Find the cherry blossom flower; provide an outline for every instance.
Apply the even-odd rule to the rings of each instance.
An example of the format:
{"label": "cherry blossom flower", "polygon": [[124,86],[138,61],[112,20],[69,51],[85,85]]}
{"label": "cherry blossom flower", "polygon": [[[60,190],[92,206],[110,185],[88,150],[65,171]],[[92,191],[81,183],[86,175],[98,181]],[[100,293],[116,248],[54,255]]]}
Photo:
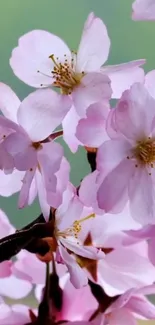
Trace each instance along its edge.
{"label": "cherry blossom flower", "polygon": [[[48,137],[61,122],[63,118],[70,106],[70,100],[64,95],[59,95],[55,92],[49,89],[39,90],[31,94],[21,103],[15,94],[7,85],[1,84],[0,89],[1,95],[0,104],[3,114],[8,118],[0,117],[1,133],[3,136],[3,146],[8,153],[13,157],[14,165],[20,172],[15,171],[18,185],[13,185],[14,179],[14,173],[8,178],[2,177],[2,182],[4,182],[4,195],[17,191],[21,188],[19,199],[19,207],[24,207],[27,203],[32,203],[38,192],[41,207],[46,219],[49,215],[49,205],[55,206],[55,207],[61,203],[63,190],[64,190],[68,181],[69,171],[69,165],[67,161],[63,156],[63,149],[59,144],[52,141],[51,142],[43,143],[42,141]],[[11,126],[14,132],[4,135],[4,132]],[[9,186],[7,192],[6,185],[7,181]],[[12,192],[10,189],[10,184],[12,188]],[[1,192],[3,195],[3,187]],[[24,170],[26,173],[22,174]],[[22,183],[20,181],[22,177]]]}
{"label": "cherry blossom flower", "polygon": [[132,14],[132,19],[135,20],[155,20],[155,1],[153,0],[135,0],[132,6],[133,11]]}
{"label": "cherry blossom flower", "polygon": [[[113,296],[124,293],[127,290],[133,287],[137,288],[146,285],[152,284],[154,281],[154,266],[150,263],[148,255],[148,246],[146,241],[140,242],[141,243],[127,235],[125,230],[135,229],[137,231],[142,228],[140,224],[132,220],[128,207],[127,206],[123,213],[115,215],[110,214],[98,215],[94,218],[85,220],[85,223],[82,224],[82,229],[78,236],[84,244],[89,237],[89,245],[100,248],[104,254],[104,258],[89,263],[89,261],[85,259],[79,260],[82,266],[86,272],[89,278],[102,286],[104,290],[109,296]],[[84,209],[84,215],[88,215],[88,209]]]}
{"label": "cherry blossom flower", "polygon": [[101,70],[101,66],[105,63],[108,57],[110,46],[110,41],[106,27],[100,18],[95,17],[94,13],[90,13],[86,21],[77,53],[70,50],[63,40],[55,35],[43,30],[35,30],[28,33],[20,38],[18,47],[13,50],[10,64],[16,76],[26,83],[34,87],[48,87],[52,85],[61,89],[63,93],[71,95],[75,108],[80,116],[84,116],[87,107],[91,104],[105,99],[109,100],[111,96],[111,92],[109,82],[111,79],[113,92],[113,97],[119,97],[122,91],[130,87],[134,82],[143,80],[144,76],[143,70],[139,66],[145,63],[145,59],[114,66],[107,66]]}
{"label": "cherry blossom flower", "polygon": [[111,211],[116,212],[122,210],[129,198],[131,212],[134,218],[143,224],[155,224],[154,201],[154,164],[155,160],[154,149],[154,128],[155,106],[155,101],[149,94],[143,85],[138,83],[133,85],[130,90],[124,92],[116,108],[113,112],[113,118],[111,124],[111,129],[115,129],[116,135],[118,131],[118,137],[111,137],[111,140],[105,141],[98,150],[97,159],[97,168],[99,172],[98,180],[99,186],[97,196],[99,207],[107,211]]}

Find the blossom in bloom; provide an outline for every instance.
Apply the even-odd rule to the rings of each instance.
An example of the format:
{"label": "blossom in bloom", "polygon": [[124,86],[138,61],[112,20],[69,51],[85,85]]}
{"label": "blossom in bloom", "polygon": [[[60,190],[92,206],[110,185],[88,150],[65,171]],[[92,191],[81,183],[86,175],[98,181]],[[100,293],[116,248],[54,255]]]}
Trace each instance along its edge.
{"label": "blossom in bloom", "polygon": [[[61,203],[63,190],[64,190],[68,181],[69,171],[69,165],[67,161],[63,156],[63,149],[59,144],[52,141],[45,143],[41,142],[47,138],[61,122],[63,118],[70,106],[70,100],[64,95],[60,95],[50,89],[39,90],[31,94],[21,103],[12,90],[6,85],[0,84],[1,99],[0,100],[2,113],[8,118],[0,117],[1,133],[3,137],[3,145],[6,151],[13,157],[14,167],[22,173],[16,174],[21,181],[21,174],[22,176],[22,181],[20,184],[21,190],[19,198],[19,207],[23,207],[27,204],[32,202],[38,193],[41,207],[45,217],[49,217],[49,205],[55,206],[55,207]],[[4,132],[10,127],[10,123],[13,130],[9,135]],[[14,176],[13,172],[13,179],[8,182],[9,184],[8,190],[10,193],[10,183],[13,188]],[[7,179],[6,181],[4,176],[4,192],[7,192],[6,187]],[[20,189],[15,184],[16,190]],[[27,172],[23,175],[23,171]]]}
{"label": "blossom in bloom", "polygon": [[[127,290],[133,287],[138,288],[142,286],[149,285],[154,282],[154,267],[150,261],[148,255],[148,246],[146,241],[140,242],[140,243],[132,237],[127,235],[125,230],[133,229],[137,230],[141,229],[141,225],[132,218],[128,207],[121,213],[114,215],[112,214],[96,215],[95,218],[85,220],[85,221],[82,225],[82,229],[79,235],[80,238],[85,244],[88,240],[88,245],[100,248],[104,254],[104,257],[95,261],[91,261],[91,263],[85,259],[79,259],[83,268],[91,280],[101,285],[106,293],[107,294],[112,297],[119,294],[123,294]],[[87,215],[87,208],[84,215]]]}
{"label": "blossom in bloom", "polygon": [[99,185],[97,197],[99,207],[106,211],[111,211],[116,212],[122,210],[129,198],[131,214],[135,219],[143,224],[155,224],[154,179],[155,147],[154,139],[155,122],[155,101],[142,84],[137,83],[130,88],[131,89],[124,92],[115,109],[112,114],[111,125],[111,130],[114,130],[114,134],[109,134],[111,139],[103,143],[98,150],[97,159],[97,168],[99,172],[98,179]]}
{"label": "blossom in bloom", "polygon": [[135,20],[146,20],[150,21],[155,20],[155,0],[135,0],[132,6],[133,11],[132,14],[132,19]]}
{"label": "blossom in bloom", "polygon": [[144,77],[143,71],[139,66],[145,63],[145,59],[114,66],[108,66],[101,69],[102,65],[107,61],[110,47],[110,41],[106,27],[100,18],[96,17],[94,13],[90,13],[85,23],[81,39],[77,53],[70,50],[63,40],[56,36],[46,31],[38,30],[31,31],[20,38],[18,47],[13,50],[10,64],[15,74],[24,82],[34,87],[48,87],[52,85],[61,89],[63,93],[71,95],[74,104],[78,114],[83,116],[87,107],[93,103],[105,99],[109,100],[111,93],[108,75],[112,83],[113,97],[119,97],[123,90],[127,89],[134,81],[142,81]]}

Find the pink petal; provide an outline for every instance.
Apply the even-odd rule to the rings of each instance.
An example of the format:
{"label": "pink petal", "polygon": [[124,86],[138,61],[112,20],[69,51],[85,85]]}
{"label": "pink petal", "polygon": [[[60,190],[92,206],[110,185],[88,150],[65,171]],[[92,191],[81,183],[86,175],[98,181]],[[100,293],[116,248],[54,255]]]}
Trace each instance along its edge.
{"label": "pink petal", "polygon": [[90,246],[86,246],[75,243],[72,241],[68,239],[65,239],[61,238],[61,242],[63,245],[63,247],[65,247],[72,252],[80,256],[85,257],[91,259],[97,260],[98,259],[103,259],[105,255],[102,251],[94,247]]}
{"label": "pink petal", "polygon": [[32,181],[29,191],[28,205],[31,205],[34,201],[37,195],[37,190],[36,177],[36,173],[35,171],[35,176]]}
{"label": "pink petal", "polygon": [[[128,90],[124,92],[116,108],[115,115],[115,120],[116,126],[121,133],[127,138],[132,140],[132,139],[136,140],[144,136],[148,136],[152,130],[152,121],[155,115],[155,100],[151,97],[149,93],[146,89],[143,84],[137,83]],[[148,111],[145,107],[149,107]]]}
{"label": "pink petal", "polygon": [[18,207],[21,208],[26,207],[24,206],[28,205],[29,195],[29,193],[32,181],[35,174],[36,168],[34,168],[31,170],[26,171],[25,175],[23,179],[23,185],[20,192],[19,196]]}
{"label": "pink petal", "polygon": [[117,213],[121,211],[125,205],[127,201],[128,197],[128,184],[131,177],[133,173],[133,171],[135,167],[132,163],[126,159],[124,159],[121,163],[106,176],[98,190],[97,196],[98,202],[99,207],[105,211],[106,212],[113,212]]}
{"label": "pink petal", "polygon": [[72,95],[74,105],[79,116],[85,117],[86,115],[86,110],[91,104],[102,101],[107,100],[108,102],[110,98],[112,93],[110,83],[110,79],[106,76],[101,73],[93,72],[92,72],[87,74],[82,78],[81,83],[73,92]]}
{"label": "pink petal", "polygon": [[39,151],[38,152],[38,160],[41,170],[45,184],[46,189],[47,193],[49,191],[54,192],[56,191],[57,181],[55,173],[60,169],[60,165],[62,160],[63,154],[63,148],[60,144],[53,142],[48,142],[50,143],[45,143],[42,145],[42,149]]}
{"label": "pink petal", "polygon": [[99,147],[104,141],[108,139],[107,132],[106,134],[105,127],[105,122],[108,115],[109,109],[107,102],[103,103],[96,103],[89,106],[86,113],[87,117],[79,121],[76,131],[76,135],[77,137],[84,145],[92,147]]}
{"label": "pink petal", "polygon": [[113,296],[124,293],[127,290],[134,288],[139,288],[146,285],[153,284],[155,275],[154,272],[154,268],[153,266],[146,257],[141,256],[135,252],[132,248],[122,248],[118,247],[120,248],[114,250],[110,253],[105,256],[105,260],[98,260],[98,283],[103,286],[104,289],[108,295]]}
{"label": "pink petal", "polygon": [[152,97],[155,98],[155,70],[154,70],[150,71],[150,72],[146,74],[145,79],[145,86]]}
{"label": "pink petal", "polygon": [[[12,275],[11,276],[6,278],[0,279],[0,294],[11,298],[14,299],[20,299],[28,295],[30,292],[32,288],[32,285],[27,281],[18,279]],[[18,291],[17,289],[18,287]]]}
{"label": "pink petal", "polygon": [[73,256],[70,255],[65,248],[64,249],[62,245],[58,248],[60,249],[60,253],[67,267],[70,274],[70,280],[74,287],[78,289],[79,288],[83,287],[83,286],[87,285],[88,281],[88,279],[85,273],[79,265],[78,265],[73,257]]}
{"label": "pink petal", "polygon": [[63,119],[67,113],[71,106],[71,102],[68,96],[62,95],[57,93],[51,89],[45,89],[43,90],[38,90],[32,93],[27,97],[22,102],[18,111],[18,123],[22,126],[29,136],[33,142],[41,141],[48,137],[54,130],[58,126],[60,125]]}
{"label": "pink petal", "polygon": [[155,4],[154,0],[135,0],[135,1],[132,6],[133,11],[132,14],[132,19],[135,20],[155,20]]}
{"label": "pink petal", "polygon": [[49,219],[50,210],[50,206],[47,202],[47,195],[45,186],[43,178],[39,170],[37,168],[36,173],[36,177],[37,189],[39,202],[41,209],[42,212],[46,221],[50,220]]}
{"label": "pink petal", "polygon": [[3,325],[22,325],[27,323],[30,322],[29,311],[28,307],[23,305],[18,305],[8,306],[4,304],[1,304],[0,307],[0,324]]}
{"label": "pink petal", "polygon": [[76,68],[78,72],[82,72],[83,71],[88,72],[93,71],[97,71],[101,66],[107,60],[109,53],[110,45],[110,41],[106,27],[102,20],[94,15],[94,13],[90,13],[85,23],[84,28],[81,39],[77,55],[77,66]]}
{"label": "pink petal", "polygon": [[137,61],[132,61],[130,62],[117,65],[110,66],[106,66],[102,68],[102,72],[108,76],[111,81],[112,92],[112,98],[120,98],[123,92],[128,89],[136,82],[143,82],[144,80],[144,72],[142,68],[138,67],[144,64],[145,64],[145,60],[135,60]]}
{"label": "pink petal", "polygon": [[154,182],[152,178],[149,174],[148,171],[143,168],[137,168],[133,178],[130,179],[129,191],[130,205],[130,207],[133,218],[139,222],[144,225],[153,224],[155,224],[155,208],[154,187]]}
{"label": "pink petal", "polygon": [[141,297],[135,296],[131,297],[126,306],[126,308],[130,310],[131,312],[146,318],[147,319],[155,319],[155,306],[145,298],[140,296]]}
{"label": "pink petal", "polygon": [[36,165],[37,161],[36,150],[34,149],[30,140],[26,134],[18,132],[12,134],[7,137],[4,143],[5,148],[14,159],[14,163],[16,168],[21,171],[24,171],[29,169]]}
{"label": "pink petal", "polygon": [[81,215],[83,209],[83,205],[74,191],[74,188],[69,184],[66,190],[63,195],[63,199],[62,203],[57,209],[55,215],[57,226],[58,227],[61,232],[71,226],[74,222],[74,221],[79,219]]}
{"label": "pink petal", "polygon": [[0,83],[0,109],[5,117],[11,120],[16,123],[17,123],[17,111],[20,105],[20,101],[19,99],[13,91],[9,86],[3,83]]}
{"label": "pink petal", "polygon": [[[84,203],[85,206],[89,207],[93,207],[95,212],[98,207],[97,196],[97,191],[100,185],[100,182],[97,181],[99,177],[99,173],[97,170],[92,173],[87,175],[82,181],[80,185],[79,192],[79,196],[80,200]],[[89,192],[88,190],[89,187]],[[103,214],[103,211],[102,212]]]}
{"label": "pink petal", "polygon": [[70,110],[67,114],[62,122],[63,130],[63,138],[64,140],[67,144],[72,152],[75,153],[77,150],[80,143],[80,142],[75,135],[76,131],[76,129],[78,122],[80,119],[80,118],[76,111],[74,106],[72,106]]}
{"label": "pink petal", "polygon": [[63,198],[63,194],[66,189],[67,186],[69,181],[70,169],[70,165],[68,161],[67,161],[65,157],[63,157],[60,165],[60,169],[55,173],[56,179],[57,177],[57,182],[56,191],[54,192],[49,189],[47,192],[47,201],[50,206],[56,207],[58,208],[62,202]]}
{"label": "pink petal", "polygon": [[22,181],[25,173],[23,172],[17,171],[19,170],[14,170],[12,174],[7,174],[7,175],[2,171],[0,171],[0,181],[1,179],[0,186],[0,195],[6,197],[10,196],[15,193],[19,191],[20,191],[22,185]]}
{"label": "pink petal", "polygon": [[11,271],[12,261],[5,261],[1,263],[0,264],[0,278],[4,278],[9,277],[12,273]]}
{"label": "pink petal", "polygon": [[13,50],[12,55],[10,60],[10,64],[16,76],[23,81],[31,86],[38,88],[46,86],[50,86],[52,84],[53,80],[51,72],[53,70],[54,62],[48,57],[54,53],[55,58],[59,58],[60,62],[62,62],[66,59],[65,54],[70,61],[71,53],[67,45],[58,37],[46,31],[42,30],[34,30],[24,35],[19,39],[18,46]]}
{"label": "pink petal", "polygon": [[131,149],[131,145],[126,141],[126,139],[121,138],[119,139],[109,140],[103,143],[103,145],[99,147],[97,154],[97,169],[104,172],[105,174],[111,171],[115,168],[126,158],[127,161],[127,157],[129,154]]}
{"label": "pink petal", "polygon": [[137,325],[136,317],[135,319],[131,312],[130,312],[126,309],[124,308],[113,312],[111,316],[110,315],[109,325],[117,325],[115,324],[124,325]]}
{"label": "pink petal", "polygon": [[148,242],[148,255],[150,260],[153,265],[155,265],[155,249],[154,251],[155,243],[155,238],[151,238]]}
{"label": "pink petal", "polygon": [[8,218],[5,213],[1,210],[0,211],[0,238],[7,236],[11,234],[15,231],[15,229],[11,224]]}

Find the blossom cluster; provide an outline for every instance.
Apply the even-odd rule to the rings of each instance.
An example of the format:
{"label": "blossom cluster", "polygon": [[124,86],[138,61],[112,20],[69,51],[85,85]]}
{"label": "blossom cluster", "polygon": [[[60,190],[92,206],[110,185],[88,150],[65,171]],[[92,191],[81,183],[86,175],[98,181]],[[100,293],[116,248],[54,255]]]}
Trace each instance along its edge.
{"label": "blossom cluster", "polygon": [[[0,195],[8,197],[18,192],[18,205],[20,209],[32,204],[36,197],[39,199],[41,214],[33,222],[20,230],[16,230],[10,223],[4,212],[0,211],[0,325],[50,325],[62,323],[85,325],[129,325],[136,325],[136,319],[155,319],[155,307],[146,297],[155,293],[155,114],[155,70],[149,72],[145,75],[143,68],[145,58],[112,66],[106,65],[110,49],[110,41],[106,26],[100,18],[90,13],[85,23],[78,49],[72,52],[60,37],[43,30],[33,30],[19,38],[17,47],[11,52],[10,65],[15,75],[22,81],[37,90],[32,91],[22,102],[8,85],[0,82],[0,180]],[[59,141],[60,136],[75,156],[79,146],[84,148],[91,171],[81,181],[77,188],[72,184],[70,178],[70,164]],[[137,20],[155,20],[155,0],[136,0],[133,4],[132,19]],[[37,303],[37,308],[19,303],[19,299],[26,297],[33,292]],[[14,305],[9,305],[6,298],[14,299]],[[116,106],[111,108],[111,99],[115,99]]]}

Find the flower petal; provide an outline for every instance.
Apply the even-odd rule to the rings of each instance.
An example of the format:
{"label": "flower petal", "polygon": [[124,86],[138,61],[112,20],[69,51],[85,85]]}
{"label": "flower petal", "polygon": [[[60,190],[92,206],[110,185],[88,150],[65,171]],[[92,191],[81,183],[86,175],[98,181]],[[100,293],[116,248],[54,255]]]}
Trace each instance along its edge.
{"label": "flower petal", "polygon": [[22,181],[25,173],[23,172],[17,171],[19,170],[14,170],[12,174],[7,174],[7,175],[2,171],[0,169],[0,181],[1,179],[0,186],[0,195],[6,197],[10,196],[15,193],[19,191],[20,191],[22,185]]}
{"label": "flower petal", "polygon": [[[32,288],[32,286],[28,281],[22,280],[21,280],[17,278],[12,275],[11,276],[6,278],[0,279],[0,294],[11,298],[14,299],[19,299],[24,297],[28,295],[30,292]],[[17,289],[18,287],[18,291]]]}
{"label": "flower petal", "polygon": [[[125,91],[122,96],[116,108],[115,114],[115,118],[116,128],[127,138],[134,141],[145,136],[149,136],[152,130],[153,125],[152,121],[155,116],[155,100],[149,93],[143,84],[135,83],[130,89]],[[147,106],[150,109],[146,109]]]}
{"label": "flower petal", "polygon": [[155,20],[155,4],[154,0],[135,0],[135,1],[132,6],[133,11],[132,14],[132,19],[135,20]]}
{"label": "flower petal", "polygon": [[[21,37],[18,42],[18,46],[13,50],[12,55],[10,60],[10,64],[12,68],[15,75],[20,79],[30,86],[38,88],[52,85],[53,79],[51,72],[53,69],[54,65],[53,61],[48,57],[54,53],[55,58],[59,58],[60,62],[63,62],[66,58],[71,59],[71,53],[67,45],[58,37],[46,31],[42,30],[34,30],[29,32]],[[63,56],[66,55],[66,57]]]}
{"label": "flower petal", "polygon": [[130,88],[133,83],[138,82],[143,82],[144,80],[144,70],[138,67],[144,64],[145,64],[145,60],[135,60],[137,61],[133,61],[126,63],[120,64],[118,65],[106,66],[102,68],[102,72],[107,75],[111,81],[112,92],[112,98],[120,98],[123,92],[124,91]]}
{"label": "flower petal", "polygon": [[60,249],[60,253],[67,267],[70,274],[70,280],[72,284],[73,284],[76,289],[80,288],[83,286],[87,285],[88,281],[88,279],[85,273],[79,265],[78,265],[73,257],[73,256],[70,255],[65,248],[64,249],[62,245],[58,248]]}
{"label": "flower petal", "polygon": [[5,117],[16,123],[17,123],[17,111],[20,105],[20,101],[19,99],[13,91],[9,86],[3,83],[0,83],[0,109]]}
{"label": "flower petal", "polygon": [[70,110],[67,114],[62,122],[63,132],[63,138],[65,142],[66,142],[72,152],[75,153],[77,150],[80,143],[80,142],[76,137],[75,132],[76,134],[76,129],[79,119],[80,121],[80,117],[77,113],[74,106],[72,106]]}
{"label": "flower petal", "polygon": [[112,313],[109,320],[109,325],[117,325],[115,324],[124,325],[137,325],[137,323],[136,318],[131,314],[133,313],[129,312],[126,308],[122,308],[124,309],[117,310]]}
{"label": "flower petal", "polygon": [[133,175],[135,176],[130,179],[129,187],[129,191],[130,205],[131,213],[134,219],[143,225],[154,224],[155,224],[155,200],[154,196],[155,186],[151,176],[148,171],[143,168],[138,168],[136,169],[136,173]]}
{"label": "flower petal", "polygon": [[39,202],[41,209],[42,212],[46,221],[50,220],[49,219],[50,211],[50,206],[47,202],[47,195],[45,186],[43,178],[39,170],[37,168],[36,172],[36,176],[37,188]]}
{"label": "flower petal", "polygon": [[145,77],[145,86],[152,97],[155,98],[155,70],[151,70],[153,71],[148,72]]}
{"label": "flower petal", "polygon": [[24,206],[28,205],[29,195],[29,193],[31,185],[35,172],[36,169],[34,167],[33,169],[26,171],[25,175],[23,179],[23,185],[20,192],[19,196],[18,207],[21,208],[26,207]]}
{"label": "flower petal", "polygon": [[68,96],[62,95],[57,93],[51,89],[45,89],[41,90],[38,90],[32,93],[27,97],[22,102],[18,111],[18,123],[22,126],[29,136],[33,142],[35,142],[43,140],[51,134],[57,126],[59,126],[67,113],[71,106],[71,102]]}
{"label": "flower petal", "polygon": [[112,92],[110,84],[110,80],[107,76],[97,72],[90,72],[83,77],[79,86],[73,91],[72,96],[74,105],[78,115],[84,117],[86,116],[86,110],[91,104],[102,101],[107,100],[108,102],[111,97]]}
{"label": "flower petal", "polygon": [[14,160],[14,164],[17,169],[21,171],[25,171],[29,169],[34,167],[36,165],[37,161],[36,151],[33,147],[31,142],[27,135],[28,134],[17,132],[8,136],[4,142],[4,145],[8,153],[12,156]]}
{"label": "flower petal", "polygon": [[109,106],[107,102],[103,102],[101,103],[96,103],[89,106],[86,113],[87,117],[79,121],[76,131],[76,135],[77,137],[84,145],[92,147],[99,147],[104,141],[108,139],[108,137],[105,128],[105,122],[108,115],[109,110]]}
{"label": "flower petal", "polygon": [[103,181],[98,190],[97,196],[98,202],[99,207],[105,211],[106,212],[112,212],[119,213],[124,207],[127,201],[128,197],[128,184],[131,177],[133,173],[135,167],[132,162],[127,160],[128,159],[124,159],[121,163],[106,176]]}
{"label": "flower petal", "polygon": [[155,306],[145,298],[141,296],[139,296],[141,297],[135,296],[131,297],[126,306],[126,308],[130,310],[131,312],[146,318],[147,319],[155,319]]}
{"label": "flower petal", "polygon": [[107,29],[105,25],[101,19],[95,16],[93,12],[91,13],[90,13],[85,23],[84,28],[81,39],[77,55],[77,66],[76,68],[78,72],[82,72],[83,71],[88,72],[93,71],[97,71],[101,66],[107,60],[109,52],[110,46],[110,40],[108,34]]}

